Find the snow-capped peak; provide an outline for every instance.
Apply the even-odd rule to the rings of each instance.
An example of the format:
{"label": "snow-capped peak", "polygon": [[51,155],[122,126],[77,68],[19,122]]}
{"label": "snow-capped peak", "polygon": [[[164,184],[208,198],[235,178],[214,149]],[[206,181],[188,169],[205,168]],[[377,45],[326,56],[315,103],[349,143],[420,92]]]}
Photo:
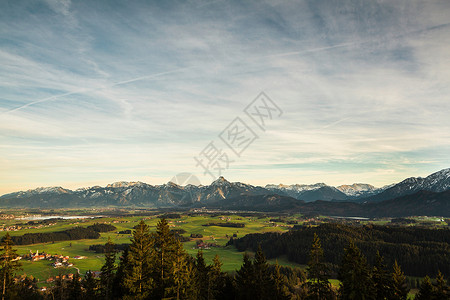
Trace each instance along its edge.
{"label": "snow-capped peak", "polygon": [[144,183],[137,181],[139,182],[134,182],[118,181],[120,182],[115,182],[106,186],[106,188],[126,188],[138,185],[142,185]]}
{"label": "snow-capped peak", "polygon": [[167,182],[167,183],[162,185],[163,188],[182,188],[181,186],[171,181]]}
{"label": "snow-capped peak", "polygon": [[385,189],[375,196],[376,200],[380,201],[404,195],[408,195],[422,190],[426,191],[437,192],[442,192],[450,189],[450,169],[444,169],[434,173],[424,178],[420,177],[411,177],[404,180],[399,183]]}
{"label": "snow-capped peak", "polygon": [[448,168],[434,173],[426,177],[423,181],[421,185],[421,188],[425,190],[430,190],[436,192],[441,192],[450,189],[450,168]]}
{"label": "snow-capped peak", "polygon": [[450,168],[446,169],[444,169],[440,171],[434,173],[426,177],[427,180],[431,180],[435,179],[444,180],[450,178]]}
{"label": "snow-capped peak", "polygon": [[33,190],[29,190],[26,192],[31,193],[37,194],[50,193],[56,193],[61,194],[71,192],[70,190],[65,189],[61,187],[40,187]]}
{"label": "snow-capped peak", "polygon": [[270,189],[271,190],[275,189],[286,190],[294,191],[298,192],[315,190],[323,187],[328,186],[324,183],[317,183],[309,185],[305,184],[295,184],[289,185],[279,184],[277,185],[273,184],[269,184],[265,186],[266,189]]}
{"label": "snow-capped peak", "polygon": [[349,196],[358,196],[369,193],[373,193],[377,188],[369,184],[357,183],[355,183],[351,185],[343,185],[336,187],[338,190]]}
{"label": "snow-capped peak", "polygon": [[212,185],[210,186],[220,186],[229,185],[230,183],[230,182],[226,180],[223,176],[221,176],[210,184]]}

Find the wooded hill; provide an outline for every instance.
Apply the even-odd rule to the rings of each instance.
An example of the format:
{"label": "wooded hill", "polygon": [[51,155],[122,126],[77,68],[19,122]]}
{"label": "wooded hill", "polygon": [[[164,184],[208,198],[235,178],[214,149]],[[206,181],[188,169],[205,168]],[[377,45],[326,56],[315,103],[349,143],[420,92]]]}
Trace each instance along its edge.
{"label": "wooded hill", "polygon": [[284,255],[291,261],[301,264],[306,264],[309,256],[309,248],[313,240],[314,234],[318,235],[321,240],[325,259],[330,265],[332,270],[337,271],[337,265],[341,262],[343,251],[349,240],[353,240],[370,262],[374,263],[377,250],[385,257],[386,263],[391,266],[396,259],[407,275],[415,276],[436,275],[439,269],[445,275],[450,276],[450,229],[430,229],[415,227],[365,226],[351,226],[336,224],[325,224],[315,227],[301,227],[283,234],[273,233],[250,234],[238,239],[231,239],[229,243],[233,245],[240,251],[256,251],[259,244],[268,258],[274,258]]}

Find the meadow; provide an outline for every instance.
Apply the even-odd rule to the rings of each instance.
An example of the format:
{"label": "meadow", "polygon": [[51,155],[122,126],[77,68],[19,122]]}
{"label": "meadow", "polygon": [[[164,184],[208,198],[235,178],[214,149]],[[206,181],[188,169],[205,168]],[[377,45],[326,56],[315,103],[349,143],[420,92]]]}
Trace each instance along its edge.
{"label": "meadow", "polygon": [[[52,261],[42,260],[33,262],[28,260],[21,260],[22,268],[20,273],[35,277],[39,280],[39,286],[47,286],[46,279],[59,275],[78,272],[83,275],[88,271],[99,271],[104,262],[103,254],[88,250],[90,245],[105,244],[110,238],[115,244],[130,243],[131,234],[119,234],[118,231],[131,230],[143,219],[153,232],[159,219],[157,214],[153,212],[146,215],[139,211],[128,211],[130,215],[120,216],[105,216],[96,218],[55,220],[53,225],[36,228],[27,224],[28,220],[4,219],[0,221],[4,228],[8,226],[21,226],[20,230],[8,232],[13,236],[22,235],[28,233],[39,233],[60,231],[79,226],[86,227],[95,223],[104,223],[114,225],[117,229],[112,232],[101,233],[99,239],[89,239],[43,243],[30,245],[14,246],[18,254],[23,255],[32,252],[65,255],[70,257],[69,262],[74,265],[70,267],[55,268],[51,266]],[[207,243],[213,243],[218,246],[202,250],[206,262],[211,263],[215,255],[219,255],[222,262],[224,271],[231,272],[240,268],[242,264],[243,253],[238,251],[234,246],[225,246],[231,236],[241,237],[251,233],[276,232],[287,232],[292,225],[287,225],[286,221],[297,221],[299,225],[312,220],[314,224],[330,221],[329,217],[321,216],[311,219],[299,215],[283,216],[283,222],[272,222],[280,216],[263,215],[211,214],[181,214],[179,218],[169,218],[168,222],[172,229],[182,229],[186,231],[183,236],[188,237],[192,234],[202,234],[201,240]],[[421,222],[431,223],[435,226],[444,227],[448,224],[441,219],[429,217],[415,217],[417,224],[411,224],[406,226],[414,226]],[[183,243],[185,249],[190,255],[195,256],[199,250],[195,247],[199,238],[195,238]],[[305,269],[306,266],[293,263],[282,256],[275,260],[269,260],[273,265],[276,261],[281,265]],[[62,215],[67,216],[93,214],[96,212],[79,210],[81,211],[55,211],[55,215]],[[209,223],[242,223],[246,226],[242,228],[211,226],[203,226]],[[389,225],[390,218],[373,220],[362,220],[359,224]],[[329,280],[333,286],[339,286],[339,281],[334,279]],[[84,256],[86,259],[74,259],[75,256]],[[418,290],[411,290],[411,295]],[[4,233],[0,233],[0,237],[4,237]]]}
{"label": "meadow", "polygon": [[[21,260],[22,268],[22,273],[33,276],[42,282],[50,277],[64,273],[73,273],[78,271],[82,274],[89,270],[99,271],[104,262],[103,254],[87,250],[90,245],[105,244],[109,237],[115,244],[130,243],[131,234],[118,234],[119,231],[131,229],[142,219],[150,226],[152,231],[156,230],[156,225],[159,220],[158,216],[127,216],[125,217],[106,217],[91,219],[57,220],[55,225],[36,229],[28,228],[15,231],[10,231],[10,235],[22,235],[26,233],[49,232],[59,231],[78,226],[86,227],[95,223],[105,223],[113,225],[118,229],[113,232],[101,233],[100,239],[90,239],[45,243],[29,245],[14,246],[18,254],[23,255],[32,252],[66,255],[70,256],[69,260],[73,267],[56,269],[51,266],[51,261],[43,260],[34,262],[26,260]],[[199,234],[203,235],[202,241],[215,244],[219,246],[202,250],[207,263],[211,263],[217,253],[223,263],[223,271],[233,271],[241,267],[243,253],[238,251],[232,246],[224,246],[233,235],[240,237],[250,233],[273,232],[286,232],[290,226],[279,222],[270,222],[271,217],[246,217],[235,215],[220,215],[216,216],[206,215],[197,215],[193,216],[183,215],[179,218],[168,219],[171,229],[182,229],[187,232],[182,235],[188,237],[192,234]],[[193,240],[183,243],[186,250],[189,254],[194,256],[197,254],[196,243],[198,239]],[[212,226],[202,226],[210,223],[244,223],[246,227],[240,228]],[[277,260],[280,265],[284,265],[302,267],[282,257]],[[291,216],[286,220],[296,220],[300,216]],[[85,256],[85,259],[74,259],[75,256]],[[13,220],[8,220],[9,225],[15,224]],[[276,263],[272,259],[269,263]],[[30,227],[27,224],[21,227]],[[27,221],[21,221],[23,225]],[[20,223],[16,219],[15,223]]]}

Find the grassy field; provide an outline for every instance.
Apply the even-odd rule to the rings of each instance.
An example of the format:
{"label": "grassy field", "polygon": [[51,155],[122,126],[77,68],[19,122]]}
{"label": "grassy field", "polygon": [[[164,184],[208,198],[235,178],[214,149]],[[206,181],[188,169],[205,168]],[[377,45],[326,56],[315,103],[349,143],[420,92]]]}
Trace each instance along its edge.
{"label": "grassy field", "polygon": [[[22,260],[22,272],[35,277],[42,281],[50,277],[63,273],[80,271],[81,275],[90,270],[99,270],[104,262],[103,255],[88,250],[90,245],[106,243],[109,237],[115,244],[130,243],[131,236],[116,233],[123,230],[132,229],[142,218],[154,231],[159,218],[155,217],[116,217],[114,218],[107,218],[75,220],[59,220],[56,225],[35,229],[30,228],[10,232],[11,235],[21,235],[28,233],[60,231],[77,226],[85,227],[98,222],[111,224],[117,227],[116,232],[102,233],[100,239],[68,241],[19,246],[14,246],[20,255],[33,252],[67,255],[71,257],[69,261],[75,265],[67,270],[52,268],[51,261],[43,260],[35,262]],[[235,215],[226,215],[213,217],[208,215],[200,215],[198,216],[183,216],[178,219],[168,219],[171,229],[183,229],[187,232],[183,235],[189,237],[191,233],[203,235],[202,241],[216,244],[220,247],[202,250],[207,263],[211,263],[214,256],[219,255],[223,264],[223,271],[233,271],[241,267],[243,254],[231,246],[225,246],[229,239],[234,234],[240,237],[250,233],[273,232],[284,232],[289,228],[286,224],[269,222],[270,218],[243,217]],[[239,228],[212,226],[201,226],[213,222],[237,222],[246,224],[244,228]],[[196,239],[183,244],[188,253],[195,256],[197,254]],[[288,261],[286,258],[278,258],[278,264],[283,265],[304,267]],[[85,256],[87,259],[76,260],[72,258],[76,256]],[[292,216],[289,220],[294,220],[297,216]],[[269,263],[275,263],[275,260],[270,260]],[[26,227],[30,225],[22,225]]]}
{"label": "grassy field", "polygon": [[[101,233],[100,239],[92,239],[46,243],[20,246],[14,246],[21,255],[36,251],[52,254],[66,255],[70,256],[69,262],[74,264],[73,267],[56,269],[51,266],[51,261],[43,260],[35,262],[22,259],[22,273],[31,275],[43,282],[50,277],[57,275],[78,272],[82,274],[89,270],[95,271],[100,269],[104,262],[103,254],[99,254],[88,250],[90,245],[99,244],[105,244],[109,237],[115,244],[130,243],[131,235],[118,234],[117,232],[133,228],[140,220],[144,220],[150,227],[152,231],[156,230],[156,225],[159,220],[158,216],[128,216],[126,217],[105,217],[93,219],[57,220],[55,225],[47,226],[38,229],[30,228],[26,220],[16,220],[10,219],[0,221],[2,224],[21,226],[21,230],[9,232],[12,236],[30,233],[59,231],[79,226],[86,227],[95,223],[109,223],[118,228],[115,232]],[[286,232],[290,226],[282,222],[270,222],[271,217],[245,217],[237,215],[222,215],[214,216],[206,214],[190,216],[184,215],[180,218],[167,220],[172,229],[183,229],[187,232],[183,236],[190,236],[190,234],[203,234],[203,242],[214,243],[219,246],[203,250],[203,254],[207,263],[211,263],[217,253],[223,263],[223,271],[233,271],[239,269],[242,263],[243,253],[238,251],[232,246],[225,246],[231,236],[242,237],[246,234],[268,232]],[[202,226],[209,223],[225,223],[223,222],[244,223],[246,227],[242,228],[211,226]],[[304,268],[305,266],[290,262],[284,257],[280,257],[276,260],[269,260],[270,264],[277,262],[281,265]],[[197,238],[183,244],[189,254],[194,256],[197,254],[196,243]],[[435,222],[435,224],[445,224],[442,220],[435,218],[416,218],[417,221]],[[380,225],[389,223],[388,218],[379,220],[363,221],[364,225],[370,223]],[[285,221],[297,221],[300,225],[304,219],[299,215],[284,217]],[[73,259],[74,256],[85,256],[85,259],[77,260]],[[336,280],[331,280],[332,285],[336,286],[340,283]],[[82,210],[78,215],[84,215]],[[5,234],[0,233],[0,238]]]}

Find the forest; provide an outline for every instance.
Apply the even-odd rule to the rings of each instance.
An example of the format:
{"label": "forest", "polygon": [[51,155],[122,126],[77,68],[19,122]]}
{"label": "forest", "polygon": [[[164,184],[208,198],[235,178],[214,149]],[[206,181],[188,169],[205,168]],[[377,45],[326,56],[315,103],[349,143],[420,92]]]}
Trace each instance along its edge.
{"label": "forest", "polygon": [[210,223],[202,225],[203,226],[210,226],[227,227],[240,228],[244,228],[246,224],[242,223],[225,222],[219,223],[221,222],[216,222],[214,223]]}
{"label": "forest", "polygon": [[100,236],[99,232],[89,228],[77,227],[61,231],[44,233],[27,233],[21,236],[15,236],[11,237],[13,243],[17,245],[27,245],[31,244],[51,242],[71,240],[88,239],[98,239]]}
{"label": "forest", "polygon": [[105,232],[114,231],[118,229],[114,226],[109,224],[99,223],[94,223],[94,224],[87,227],[87,228],[97,232]]}
{"label": "forest", "polygon": [[[194,257],[188,254],[165,219],[160,219],[155,232],[151,232],[149,226],[142,220],[134,229],[130,245],[120,253],[110,239],[104,246],[104,263],[99,272],[88,271],[85,275],[76,273],[69,279],[59,276],[53,285],[42,291],[37,286],[36,279],[22,275],[16,275],[21,268],[10,235],[6,234],[0,245],[0,274],[2,299],[66,299],[70,300],[97,299],[271,299],[406,299],[410,288],[401,266],[395,259],[391,268],[385,263],[382,251],[377,250],[374,263],[370,263],[353,239],[347,240],[340,256],[340,261],[337,265],[337,278],[340,282],[338,287],[330,285],[331,272],[320,237],[316,232],[312,232],[312,238],[306,248],[307,253],[306,271],[296,268],[268,264],[262,242],[258,245],[254,254],[243,253],[243,262],[239,270],[229,273],[223,272],[220,257],[216,256],[211,265],[206,264],[202,250]],[[415,299],[419,300],[426,299],[436,300],[449,299],[449,286],[442,272],[438,272],[431,280],[427,275],[422,281]],[[363,240],[362,236],[348,228],[342,226],[341,231],[348,231],[351,236]],[[430,240],[439,240],[439,233]],[[392,237],[408,240],[407,234],[403,237]],[[293,231],[288,234],[294,234],[299,231]],[[388,231],[387,236],[394,234]],[[374,231],[374,235],[382,234]]]}
{"label": "forest", "polygon": [[27,233],[21,236],[15,236],[11,237],[14,244],[19,245],[27,245],[31,244],[51,242],[71,240],[88,239],[98,239],[101,235],[98,233],[113,231],[117,229],[115,226],[109,224],[95,223],[87,227],[76,227],[69,229],[61,231],[44,233]]}
{"label": "forest", "polygon": [[275,233],[250,234],[238,239],[230,239],[229,243],[235,246],[238,250],[243,251],[250,250],[255,252],[260,245],[268,258],[274,258],[285,255],[292,261],[301,264],[306,264],[309,256],[309,247],[313,240],[314,234],[318,235],[321,240],[325,259],[333,273],[337,272],[338,266],[342,259],[344,250],[349,240],[353,240],[367,258],[369,262],[374,263],[376,259],[376,254],[379,250],[383,255],[387,264],[393,266],[395,259],[400,264],[407,275],[414,276],[436,275],[440,271],[446,276],[450,276],[450,229],[436,229],[416,227],[384,226],[369,225],[365,226],[351,226],[340,224],[327,223],[314,227],[296,225],[295,229],[283,234]]}

